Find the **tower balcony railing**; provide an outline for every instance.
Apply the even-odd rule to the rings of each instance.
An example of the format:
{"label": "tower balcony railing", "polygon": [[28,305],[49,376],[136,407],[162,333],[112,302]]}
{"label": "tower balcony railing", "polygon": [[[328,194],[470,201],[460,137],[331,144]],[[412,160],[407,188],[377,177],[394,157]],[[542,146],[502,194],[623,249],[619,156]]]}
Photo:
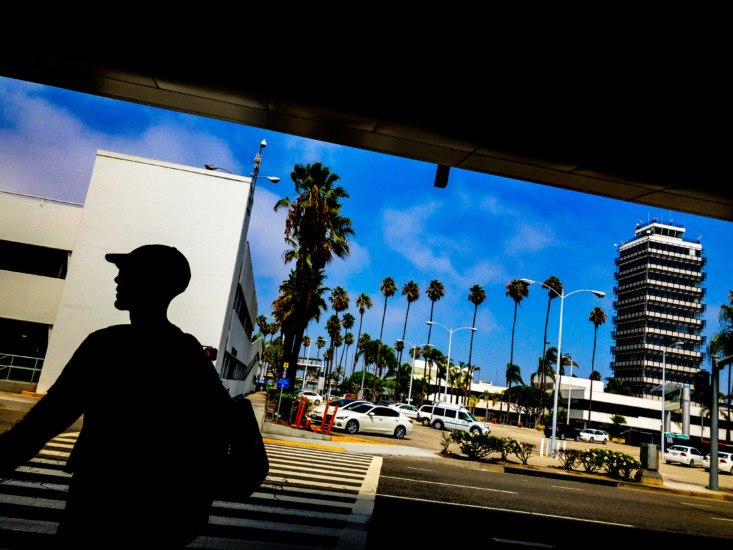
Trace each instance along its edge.
{"label": "tower balcony railing", "polygon": [[0,354],[0,379],[36,383],[39,379],[44,360],[43,358],[10,354]]}

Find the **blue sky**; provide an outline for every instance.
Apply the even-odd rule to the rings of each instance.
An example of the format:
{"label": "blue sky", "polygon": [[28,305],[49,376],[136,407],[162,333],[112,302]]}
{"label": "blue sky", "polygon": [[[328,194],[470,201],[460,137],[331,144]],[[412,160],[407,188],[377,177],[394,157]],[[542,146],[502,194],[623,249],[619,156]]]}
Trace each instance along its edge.
{"label": "blue sky", "polygon": [[[218,121],[6,79],[0,77],[0,189],[83,203],[98,149],[198,167],[211,163],[248,176],[261,139],[267,139],[260,174],[282,178],[277,186],[259,179],[250,236],[260,313],[268,313],[278,287],[290,269],[282,263],[284,215],[272,211],[275,201],[294,192],[289,175],[295,164],[321,161],[339,175],[350,196],[344,205],[344,214],[352,219],[356,234],[349,259],[336,261],[327,269],[327,287],[343,286],[352,298],[351,312],[358,317],[353,301],[362,291],[371,295],[375,307],[364,316],[364,331],[378,337],[384,300],[380,292],[380,281],[390,275],[400,287],[412,279],[421,287],[421,298],[411,305],[406,340],[422,346],[427,340],[430,303],[423,291],[433,278],[444,283],[447,295],[435,305],[434,321],[452,329],[472,325],[473,306],[467,299],[470,286],[481,284],[488,295],[477,316],[473,363],[481,367],[480,379],[503,385],[503,373],[510,357],[513,300],[505,296],[505,284],[516,277],[542,281],[554,274],[562,281],[567,292],[583,289],[603,290],[608,296],[600,301],[589,293],[577,293],[565,299],[562,350],[571,354],[580,367],[573,373],[586,377],[590,371],[594,329],[587,316],[596,305],[608,313],[608,322],[599,329],[595,365],[605,378],[610,375],[615,245],[631,238],[636,223],[654,218],[684,224],[689,238],[701,237],[707,259],[707,338],[718,329],[717,313],[733,285],[730,271],[733,248],[730,223],[562,190],[530,183],[453,169],[447,189],[433,188],[435,169],[433,165]],[[513,358],[527,383],[541,353],[548,293],[535,284],[518,310]],[[399,293],[388,301],[383,340],[391,343],[401,337],[407,302]],[[469,330],[454,332],[451,357],[456,361],[468,361]],[[547,339],[557,346],[560,300],[553,300]],[[435,326],[430,341],[447,353],[449,332]],[[311,336],[323,335],[328,312],[309,330]]]}

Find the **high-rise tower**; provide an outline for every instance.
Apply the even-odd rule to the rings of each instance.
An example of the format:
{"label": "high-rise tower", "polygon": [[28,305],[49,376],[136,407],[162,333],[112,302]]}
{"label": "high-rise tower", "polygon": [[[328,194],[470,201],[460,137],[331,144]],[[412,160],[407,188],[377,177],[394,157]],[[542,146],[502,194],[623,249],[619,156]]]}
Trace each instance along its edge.
{"label": "high-rise tower", "polygon": [[703,269],[706,263],[700,242],[682,238],[686,229],[678,224],[653,220],[645,224],[637,224],[632,240],[622,243],[618,248],[614,308],[614,361],[611,366],[616,378],[627,381],[637,397],[660,398],[660,393],[650,391],[662,383],[663,363],[665,367],[666,381],[694,389],[694,374],[699,370],[703,360],[704,338],[702,334],[705,323],[702,317],[705,307],[703,303],[705,291],[702,287],[705,276]]}

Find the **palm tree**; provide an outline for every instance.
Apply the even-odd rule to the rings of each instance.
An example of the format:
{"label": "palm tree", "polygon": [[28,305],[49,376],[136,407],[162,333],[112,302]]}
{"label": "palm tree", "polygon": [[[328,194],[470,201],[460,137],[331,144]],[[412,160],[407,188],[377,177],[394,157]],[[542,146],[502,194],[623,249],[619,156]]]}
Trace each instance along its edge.
{"label": "palm tree", "polygon": [[510,355],[510,363],[513,363],[513,351],[517,310],[517,309],[524,297],[528,297],[529,288],[529,284],[515,278],[511,282],[506,285],[506,295],[512,298],[514,302],[514,311]]}
{"label": "palm tree", "polygon": [[355,341],[353,333],[349,332],[345,332],[343,339],[345,345],[342,354],[341,359],[339,362],[339,366],[341,366],[343,362],[344,356],[348,357],[347,353],[348,349]]}
{"label": "palm tree", "polygon": [[[337,286],[331,290],[331,294],[328,299],[331,303],[331,309],[336,312],[329,321],[334,326],[336,326],[332,323],[338,323],[338,331],[333,335],[329,329],[329,333],[331,336],[331,348],[337,347],[339,346],[334,346],[337,334],[340,336],[340,330],[342,326],[341,320],[339,319],[338,314],[348,309],[350,301],[347,291],[342,286]],[[327,381],[329,378],[329,374],[333,367],[333,361],[336,357],[335,350],[332,360],[329,365],[328,371],[326,374]]]}
{"label": "palm tree", "polygon": [[[594,327],[594,341],[592,357],[591,374],[589,377],[591,380],[588,413],[588,426],[590,426],[591,419],[592,403],[593,390],[592,377],[594,372],[594,362],[596,349],[597,333],[599,327],[606,322],[607,316],[603,309],[597,306],[591,312],[589,316],[589,321],[593,323]],[[600,380],[600,373],[598,378]]]}
{"label": "palm tree", "polygon": [[488,417],[489,401],[493,399],[493,393],[488,390],[484,390],[481,395],[481,400],[486,402],[485,417],[485,421],[488,421]]}
{"label": "palm tree", "polygon": [[[384,304],[383,315],[381,324],[379,340],[380,346],[377,347],[377,355],[375,360],[375,364],[379,369],[379,355],[381,347],[383,332],[383,327],[386,314],[387,300],[395,294],[397,289],[395,282],[391,277],[386,277],[382,282],[380,289],[385,298]],[[375,379],[373,393],[376,393],[376,377]],[[380,375],[381,377],[381,370]]]}
{"label": "palm tree", "polygon": [[[402,340],[405,339],[407,322],[411,303],[412,303],[418,300],[420,295],[420,289],[416,282],[411,280],[403,286],[401,294],[407,297],[407,302],[408,302],[405,319],[403,330]],[[402,359],[402,349],[399,352],[399,362],[401,365]]]}
{"label": "palm tree", "polygon": [[[549,320],[550,307],[553,299],[557,298],[558,296],[562,295],[564,288],[562,282],[555,276],[553,275],[543,282],[542,288],[548,289],[548,304],[543,339],[543,350],[542,357],[545,357],[546,346],[547,342],[547,331]],[[541,381],[541,386],[544,391],[546,379],[543,374]],[[540,407],[542,413],[544,410],[544,406],[541,402]],[[542,372],[546,371],[542,368]]]}
{"label": "palm tree", "polygon": [[[432,323],[434,304],[443,297],[445,293],[443,284],[435,278],[429,284],[425,291],[428,297],[431,301],[430,320]],[[428,359],[428,363],[426,364],[428,376],[423,378],[423,396],[425,393],[425,386],[430,384],[431,368],[430,360]],[[431,336],[432,325],[430,323],[428,337],[426,345],[429,345]]]}
{"label": "palm tree", "polygon": [[[474,306],[474,313],[473,317],[472,328],[475,328],[475,324],[478,308],[486,299],[486,295],[482,286],[476,284],[469,289],[468,301],[470,301]],[[464,398],[467,398],[470,387],[470,380],[473,376],[472,361],[472,350],[475,331],[473,329],[471,332],[466,385]]]}
{"label": "palm tree", "polygon": [[[338,184],[339,176],[320,163],[305,165],[297,164],[291,174],[297,196],[293,199],[286,197],[276,203],[274,209],[288,208],[284,236],[288,248],[284,253],[285,263],[295,261],[295,271],[298,275],[297,282],[302,286],[297,292],[301,299],[293,302],[290,324],[283,326],[284,340],[284,362],[296,364],[303,335],[313,317],[309,293],[304,290],[316,288],[308,277],[325,276],[324,270],[334,257],[345,258],[350,254],[349,240],[354,234],[351,220],[341,214],[343,200],[349,197],[345,189]],[[292,370],[290,383],[293,388],[296,368]]]}
{"label": "palm tree", "polygon": [[[367,309],[372,309],[372,301],[368,294],[362,293],[356,298],[356,304],[360,314],[360,323],[357,337],[356,341],[357,343],[357,347],[360,346],[361,338],[361,333],[364,313],[365,313]],[[355,353],[353,366],[352,367],[352,378],[353,378],[355,371],[358,359],[358,348],[356,353]]]}
{"label": "palm tree", "polygon": [[606,393],[609,393],[621,395],[633,396],[634,394],[633,390],[630,384],[627,380],[623,380],[613,377],[607,377],[608,382],[605,389]]}
{"label": "palm tree", "polygon": [[[713,335],[708,346],[708,356],[718,355],[722,357],[733,355],[733,290],[731,290],[728,296],[729,304],[722,304],[719,315],[720,330]],[[731,365],[729,362],[728,369],[728,384],[727,395],[725,398],[728,402],[728,415],[730,415],[732,394],[731,393]],[[726,431],[726,441],[730,442],[730,419],[728,419]]]}
{"label": "palm tree", "polygon": [[[346,346],[342,355],[339,365],[343,364],[344,354],[348,349],[348,347],[354,340],[353,334],[348,333],[355,323],[355,318],[352,314],[347,312],[343,315],[342,320],[342,326],[344,329],[344,339]],[[348,342],[349,338],[347,338],[347,335],[350,335],[351,342]]]}
{"label": "palm tree", "polygon": [[321,314],[327,307],[323,294],[326,290],[322,283],[326,273],[322,270],[315,273],[307,263],[301,270],[292,269],[287,280],[282,282],[279,288],[279,294],[272,304],[273,315],[278,323],[274,323],[268,326],[268,332],[273,335],[279,328],[284,336],[282,362],[294,365],[287,373],[293,388],[297,362],[297,355],[292,356],[294,341],[297,340],[297,353],[299,351],[303,335],[303,331],[298,328],[301,320],[305,318],[319,320]]}
{"label": "palm tree", "polygon": [[508,388],[507,393],[507,414],[505,423],[509,423],[510,418],[511,400],[511,390],[513,384],[523,384],[521,376],[521,370],[519,366],[508,362],[506,369],[506,380]]}
{"label": "palm tree", "polygon": [[[332,369],[335,352],[334,353],[336,339],[340,336],[341,324],[340,320],[337,314],[333,314],[326,322],[326,330],[330,337],[331,342],[329,348],[328,360],[326,365],[325,378],[327,384],[330,379],[330,373]],[[324,353],[324,359],[326,359],[326,355]],[[329,385],[329,392],[330,390],[330,383]]]}
{"label": "palm tree", "polygon": [[317,361],[320,355],[320,351],[326,344],[326,340],[321,336],[320,336],[316,339],[317,353]]}

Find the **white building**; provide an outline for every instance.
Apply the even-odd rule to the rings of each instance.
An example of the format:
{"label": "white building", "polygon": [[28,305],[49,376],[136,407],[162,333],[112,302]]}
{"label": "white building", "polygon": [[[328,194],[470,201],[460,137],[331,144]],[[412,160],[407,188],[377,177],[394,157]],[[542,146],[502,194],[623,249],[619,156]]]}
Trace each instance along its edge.
{"label": "white building", "polygon": [[60,302],[68,267],[68,263],[82,215],[81,205],[37,198],[0,194],[0,381],[9,379],[34,385],[38,381],[43,360]]}
{"label": "white building", "polygon": [[[23,321],[45,326],[50,337],[36,391],[43,394],[55,380],[76,348],[90,332],[110,325],[129,322],[128,314],[114,309],[116,267],[103,258],[108,252],[128,252],[144,244],[160,243],[178,248],[190,262],[192,275],[189,287],[170,304],[169,319],[181,329],[192,334],[204,345],[218,348],[216,367],[232,395],[250,392],[261,352],[261,342],[250,342],[257,312],[253,273],[246,239],[252,189],[250,178],[101,151],[97,157],[84,207],[61,204],[40,203],[30,198],[4,197],[0,239],[11,248],[20,243],[35,247],[44,246],[70,254],[64,279],[18,271],[17,266],[0,265],[0,297],[0,319],[11,324]],[[27,228],[25,211],[34,212],[38,227],[35,232]],[[133,370],[121,375],[136,377],[144,389],[144,374]],[[66,237],[54,245],[50,244],[56,232]],[[37,303],[30,302],[22,293],[33,295]],[[16,354],[0,348],[0,353]]]}

